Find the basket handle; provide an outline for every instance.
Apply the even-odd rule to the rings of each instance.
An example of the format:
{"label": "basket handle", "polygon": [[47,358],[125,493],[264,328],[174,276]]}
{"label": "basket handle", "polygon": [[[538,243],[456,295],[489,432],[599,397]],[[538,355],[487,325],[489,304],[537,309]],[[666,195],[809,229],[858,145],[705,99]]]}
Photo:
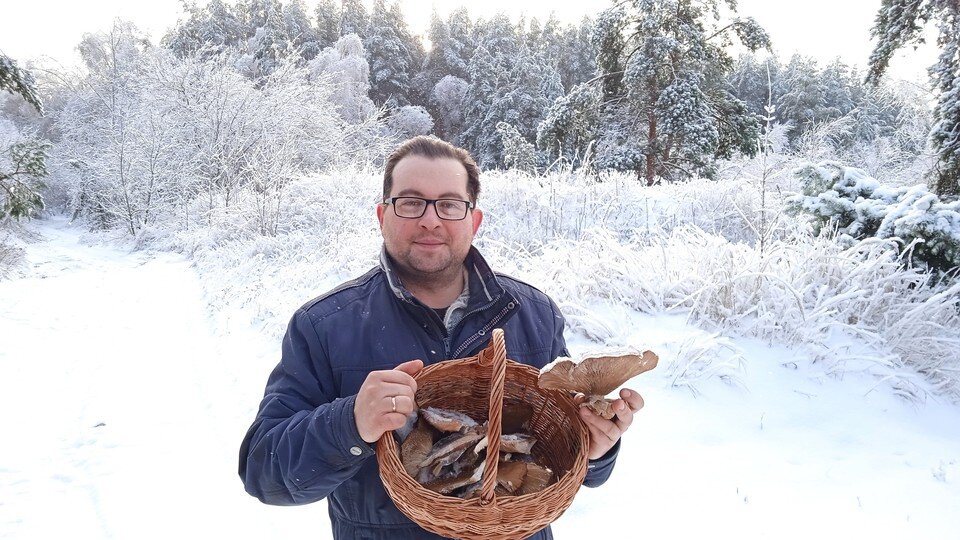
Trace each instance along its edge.
{"label": "basket handle", "polygon": [[484,366],[491,365],[492,369],[490,384],[490,390],[487,432],[487,452],[481,486],[480,504],[488,504],[493,501],[497,479],[502,418],[502,411],[506,366],[506,348],[503,329],[493,329],[490,345],[481,352],[479,358],[479,363]]}

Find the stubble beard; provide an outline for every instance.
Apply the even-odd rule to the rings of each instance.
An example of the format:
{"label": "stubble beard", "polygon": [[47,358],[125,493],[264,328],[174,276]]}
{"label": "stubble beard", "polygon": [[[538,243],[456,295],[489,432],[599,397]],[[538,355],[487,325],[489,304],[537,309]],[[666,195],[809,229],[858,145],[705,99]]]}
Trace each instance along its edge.
{"label": "stubble beard", "polygon": [[396,270],[401,280],[408,289],[412,287],[416,288],[435,289],[448,285],[461,277],[463,264],[466,254],[462,258],[451,251],[438,257],[428,257],[418,256],[412,252],[414,248],[412,244],[403,255],[394,253],[388,246],[387,251],[396,264]]}

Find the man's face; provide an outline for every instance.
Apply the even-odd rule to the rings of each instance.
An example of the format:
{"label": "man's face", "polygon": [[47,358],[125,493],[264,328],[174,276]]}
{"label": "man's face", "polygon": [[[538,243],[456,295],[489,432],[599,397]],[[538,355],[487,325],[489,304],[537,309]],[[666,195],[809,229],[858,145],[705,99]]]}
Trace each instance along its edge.
{"label": "man's face", "polygon": [[[401,272],[420,280],[444,280],[458,274],[482,220],[482,212],[476,209],[468,210],[466,218],[460,221],[440,220],[433,205],[428,205],[423,217],[411,219],[398,217],[391,206],[379,205],[376,209],[386,250],[398,265]],[[448,198],[469,201],[466,169],[458,160],[450,158],[431,159],[409,154],[397,163],[393,172],[393,181],[390,197],[411,196],[432,199]]]}

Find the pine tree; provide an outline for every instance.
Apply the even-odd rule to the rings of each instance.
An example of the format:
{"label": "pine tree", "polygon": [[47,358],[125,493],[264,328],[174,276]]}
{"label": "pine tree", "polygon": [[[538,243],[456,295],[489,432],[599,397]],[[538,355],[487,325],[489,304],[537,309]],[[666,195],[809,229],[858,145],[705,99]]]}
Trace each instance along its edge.
{"label": "pine tree", "polygon": [[384,0],[376,0],[371,15],[371,22],[364,44],[370,64],[371,99],[378,104],[385,104],[392,109],[409,104],[408,95],[410,84],[410,68],[412,61],[411,53],[401,39],[398,31],[404,24],[402,19],[396,20],[397,12],[388,11]]}
{"label": "pine tree", "polygon": [[557,98],[549,108],[545,117],[538,126],[537,139],[537,147],[543,151],[547,159],[563,158],[574,166],[582,165],[590,149],[590,145],[595,138],[598,129],[600,96],[597,85],[581,83],[565,95]]}
{"label": "pine tree", "polygon": [[669,3],[650,0],[633,0],[600,14],[592,38],[597,45],[602,97],[600,129],[596,150],[597,166],[634,171],[650,185],[658,178],[670,179],[713,174],[713,160],[738,151],[754,154],[758,122],[724,84],[725,76],[732,66],[732,60],[724,49],[732,32],[750,50],[770,45],[767,34],[750,18],[721,22],[719,0],[675,0]]}
{"label": "pine tree", "polygon": [[[253,74],[254,78],[266,77],[275,71],[280,61],[292,52],[292,46],[283,17],[279,3],[269,2],[258,5],[266,10],[262,26],[258,27],[248,43],[248,47],[253,58]],[[251,20],[260,21],[260,13],[255,12]]]}
{"label": "pine tree", "polygon": [[933,181],[934,191],[942,197],[960,198],[960,4],[955,0],[883,0],[871,32],[878,41],[869,60],[868,82],[875,84],[879,82],[896,50],[908,44],[923,42],[923,28],[931,21],[936,21],[939,31],[937,43],[940,48],[939,60],[929,70],[937,99],[934,111],[934,125],[929,136],[938,153],[939,161]]}
{"label": "pine tree", "polygon": [[777,58],[772,56],[768,57],[761,61],[753,54],[743,53],[738,58],[728,78],[732,93],[746,105],[748,112],[759,116],[765,116],[768,97],[774,104],[780,99],[777,90],[781,87],[778,82],[780,75],[781,67]]}
{"label": "pine tree", "polygon": [[362,0],[342,0],[340,24],[340,35],[356,34],[363,40],[367,37],[368,25],[369,18],[364,6]]}
{"label": "pine tree", "polygon": [[777,120],[781,123],[790,123],[794,128],[790,134],[791,142],[795,141],[799,136],[825,118],[826,98],[826,88],[815,60],[795,53],[783,69],[777,81],[775,104]]}
{"label": "pine tree", "polygon": [[[592,40],[594,22],[590,17],[584,17],[578,27],[570,26],[563,28],[559,56],[557,56],[560,75],[565,92],[569,92],[574,87],[593,78],[596,74],[597,67],[596,63],[597,55],[597,50]],[[550,55],[556,54],[550,51]]]}
{"label": "pine tree", "polygon": [[320,48],[325,48],[334,45],[340,37],[341,19],[341,12],[339,4],[336,0],[322,0],[316,6],[315,13],[318,41]]}
{"label": "pine tree", "polygon": [[447,75],[436,84],[431,92],[430,99],[431,109],[436,112],[432,114],[437,120],[437,135],[444,140],[453,141],[458,139],[463,130],[463,101],[469,87],[468,82],[452,75]]}
{"label": "pine tree", "polygon": [[293,48],[297,51],[304,60],[310,60],[314,58],[322,47],[318,33],[314,28],[306,11],[306,6],[303,0],[293,0],[283,7],[283,15],[286,33],[292,43]]}
{"label": "pine tree", "polygon": [[185,3],[185,9],[189,16],[187,20],[179,22],[162,40],[162,44],[173,51],[178,57],[182,58],[200,53],[202,57],[207,58],[220,54],[229,48],[236,47],[247,38],[243,25],[234,10],[222,0],[212,0],[201,10],[192,3]]}
{"label": "pine tree", "polygon": [[[47,174],[46,163],[48,144],[39,140],[31,138],[16,142],[4,151],[10,156],[8,160],[0,158],[0,220],[9,216],[18,220],[23,217],[29,217],[45,207],[40,191],[44,186],[41,180]],[[36,90],[34,81],[30,73],[19,68],[13,60],[0,53],[0,91],[8,91],[21,97],[43,115],[43,106]]]}
{"label": "pine tree", "polygon": [[34,80],[30,73],[19,68],[14,60],[0,53],[0,91],[6,90],[14,94],[18,95],[31,105],[42,115],[44,111],[42,103],[37,93]]}

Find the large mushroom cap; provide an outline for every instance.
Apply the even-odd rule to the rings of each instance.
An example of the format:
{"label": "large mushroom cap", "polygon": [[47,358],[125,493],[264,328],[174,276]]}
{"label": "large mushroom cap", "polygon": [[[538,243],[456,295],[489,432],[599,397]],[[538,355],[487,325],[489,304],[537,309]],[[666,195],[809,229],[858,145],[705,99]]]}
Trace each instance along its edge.
{"label": "large mushroom cap", "polygon": [[656,367],[658,360],[657,355],[648,350],[639,355],[635,354],[628,354],[613,356],[595,356],[587,357],[576,363],[570,360],[560,360],[544,369],[539,378],[538,384],[541,388],[563,390],[591,395],[605,396],[632,378]]}

